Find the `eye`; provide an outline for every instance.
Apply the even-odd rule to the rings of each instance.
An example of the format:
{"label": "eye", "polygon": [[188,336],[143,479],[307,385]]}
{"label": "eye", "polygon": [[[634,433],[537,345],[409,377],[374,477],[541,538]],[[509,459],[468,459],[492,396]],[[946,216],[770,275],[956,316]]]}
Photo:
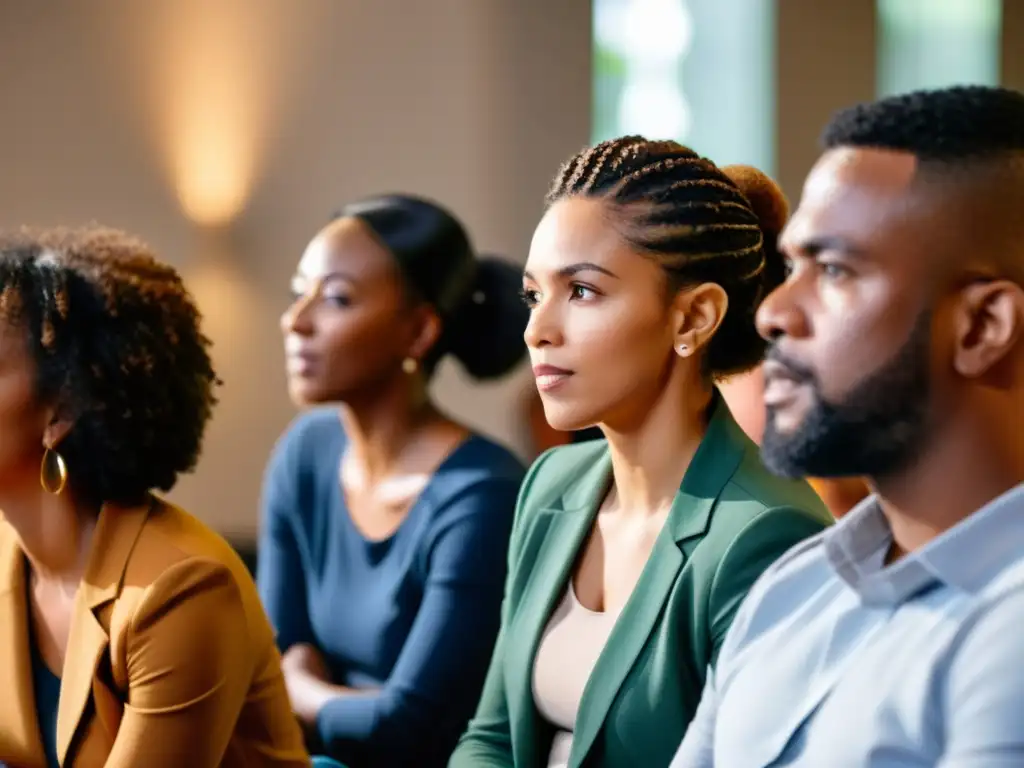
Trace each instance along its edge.
{"label": "eye", "polygon": [[837,280],[845,278],[849,276],[850,272],[845,266],[832,262],[818,262],[818,268],[821,274],[831,280]]}
{"label": "eye", "polygon": [[520,290],[520,298],[526,306],[532,308],[536,306],[539,300],[538,291],[530,288],[524,288]]}
{"label": "eye", "polygon": [[352,303],[351,298],[345,295],[336,294],[334,295],[326,295],[323,297],[325,301],[337,307],[349,307]]}
{"label": "eye", "polygon": [[594,289],[581,283],[573,283],[571,286],[571,291],[570,300],[586,300],[595,298],[600,294]]}

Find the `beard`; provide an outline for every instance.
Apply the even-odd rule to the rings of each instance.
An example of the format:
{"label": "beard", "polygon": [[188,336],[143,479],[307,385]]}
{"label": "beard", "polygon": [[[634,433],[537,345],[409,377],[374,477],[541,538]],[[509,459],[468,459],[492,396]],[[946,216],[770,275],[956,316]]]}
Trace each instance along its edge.
{"label": "beard", "polygon": [[915,461],[928,437],[930,426],[929,412],[930,378],[931,314],[925,311],[917,320],[908,339],[892,359],[860,381],[839,401],[831,402],[824,397],[814,373],[770,349],[768,357],[786,366],[796,378],[811,388],[815,403],[797,428],[787,434],[777,431],[772,407],[767,408],[765,428],[761,448],[762,461],[772,473],[785,477],[883,477],[904,470]]}

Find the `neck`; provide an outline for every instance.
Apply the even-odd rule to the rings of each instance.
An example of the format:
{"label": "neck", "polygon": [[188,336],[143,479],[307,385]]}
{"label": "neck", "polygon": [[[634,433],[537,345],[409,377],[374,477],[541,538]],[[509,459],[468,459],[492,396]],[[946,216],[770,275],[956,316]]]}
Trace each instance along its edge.
{"label": "neck", "polygon": [[1024,425],[1019,418],[1006,418],[1011,411],[1003,410],[997,418],[978,420],[950,417],[938,431],[928,437],[929,448],[912,466],[892,476],[873,478],[871,482],[891,527],[896,554],[915,551],[1017,485],[1024,481],[1024,442],[1020,438]]}
{"label": "neck", "polygon": [[66,582],[77,582],[83,577],[97,515],[94,510],[88,510],[75,502],[68,488],[58,496],[39,490],[28,491],[18,494],[6,494],[0,503],[5,521],[15,529],[36,578]]}
{"label": "neck", "polygon": [[389,475],[409,441],[410,435],[423,426],[441,417],[429,399],[423,386],[413,377],[404,376],[396,384],[373,397],[343,404],[340,413],[348,444],[347,448],[348,456],[357,461],[367,477],[371,479]]}
{"label": "neck", "polygon": [[670,381],[655,403],[641,418],[626,426],[617,428],[607,424],[601,425],[608,442],[613,471],[615,497],[618,505],[625,514],[656,515],[671,507],[687,468],[699,446],[707,427],[707,410],[713,394],[698,381],[686,386],[679,386],[679,382]]}

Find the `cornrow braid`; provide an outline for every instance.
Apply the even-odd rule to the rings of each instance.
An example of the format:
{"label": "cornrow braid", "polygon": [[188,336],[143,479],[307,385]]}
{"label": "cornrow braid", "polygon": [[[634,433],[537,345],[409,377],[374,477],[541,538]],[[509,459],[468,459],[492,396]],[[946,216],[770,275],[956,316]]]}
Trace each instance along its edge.
{"label": "cornrow braid", "polygon": [[724,169],[675,141],[654,141],[633,135],[602,142],[577,154],[560,169],[547,196],[548,206],[568,197],[582,196],[606,202],[623,237],[639,252],[658,261],[667,274],[670,295],[684,287],[709,282],[718,283],[728,295],[729,309],[709,347],[704,362],[707,373],[720,378],[757,366],[766,346],[754,328],[754,315],[762,299],[784,279],[783,263],[776,249],[776,239],[785,221],[787,206],[780,190],[764,174],[743,165]]}
{"label": "cornrow braid", "polygon": [[93,502],[135,503],[151,490],[170,490],[180,473],[192,470],[198,458],[204,430],[216,402],[215,387],[219,383],[209,356],[210,341],[200,332],[200,314],[176,270],[158,261],[146,244],[116,230],[96,228],[23,231],[0,235],[0,319],[10,327],[24,331],[35,369],[36,395],[40,402],[52,403],[73,425],[57,449],[65,459],[71,484],[77,493]]}

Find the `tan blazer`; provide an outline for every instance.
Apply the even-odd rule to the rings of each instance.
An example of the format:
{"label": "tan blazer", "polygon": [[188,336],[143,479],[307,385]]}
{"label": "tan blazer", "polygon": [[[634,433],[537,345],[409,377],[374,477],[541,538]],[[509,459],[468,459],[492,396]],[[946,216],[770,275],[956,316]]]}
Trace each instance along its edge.
{"label": "tan blazer", "polygon": [[[297,766],[310,765],[299,727],[291,712],[273,636],[249,574],[230,546],[196,519],[162,500],[154,498],[136,509],[104,506],[97,524],[85,576],[77,594],[63,669],[57,725],[57,752],[62,766],[75,768]],[[0,518],[0,760],[13,768],[42,768],[45,764],[35,707],[30,656],[25,557],[14,529]]]}

